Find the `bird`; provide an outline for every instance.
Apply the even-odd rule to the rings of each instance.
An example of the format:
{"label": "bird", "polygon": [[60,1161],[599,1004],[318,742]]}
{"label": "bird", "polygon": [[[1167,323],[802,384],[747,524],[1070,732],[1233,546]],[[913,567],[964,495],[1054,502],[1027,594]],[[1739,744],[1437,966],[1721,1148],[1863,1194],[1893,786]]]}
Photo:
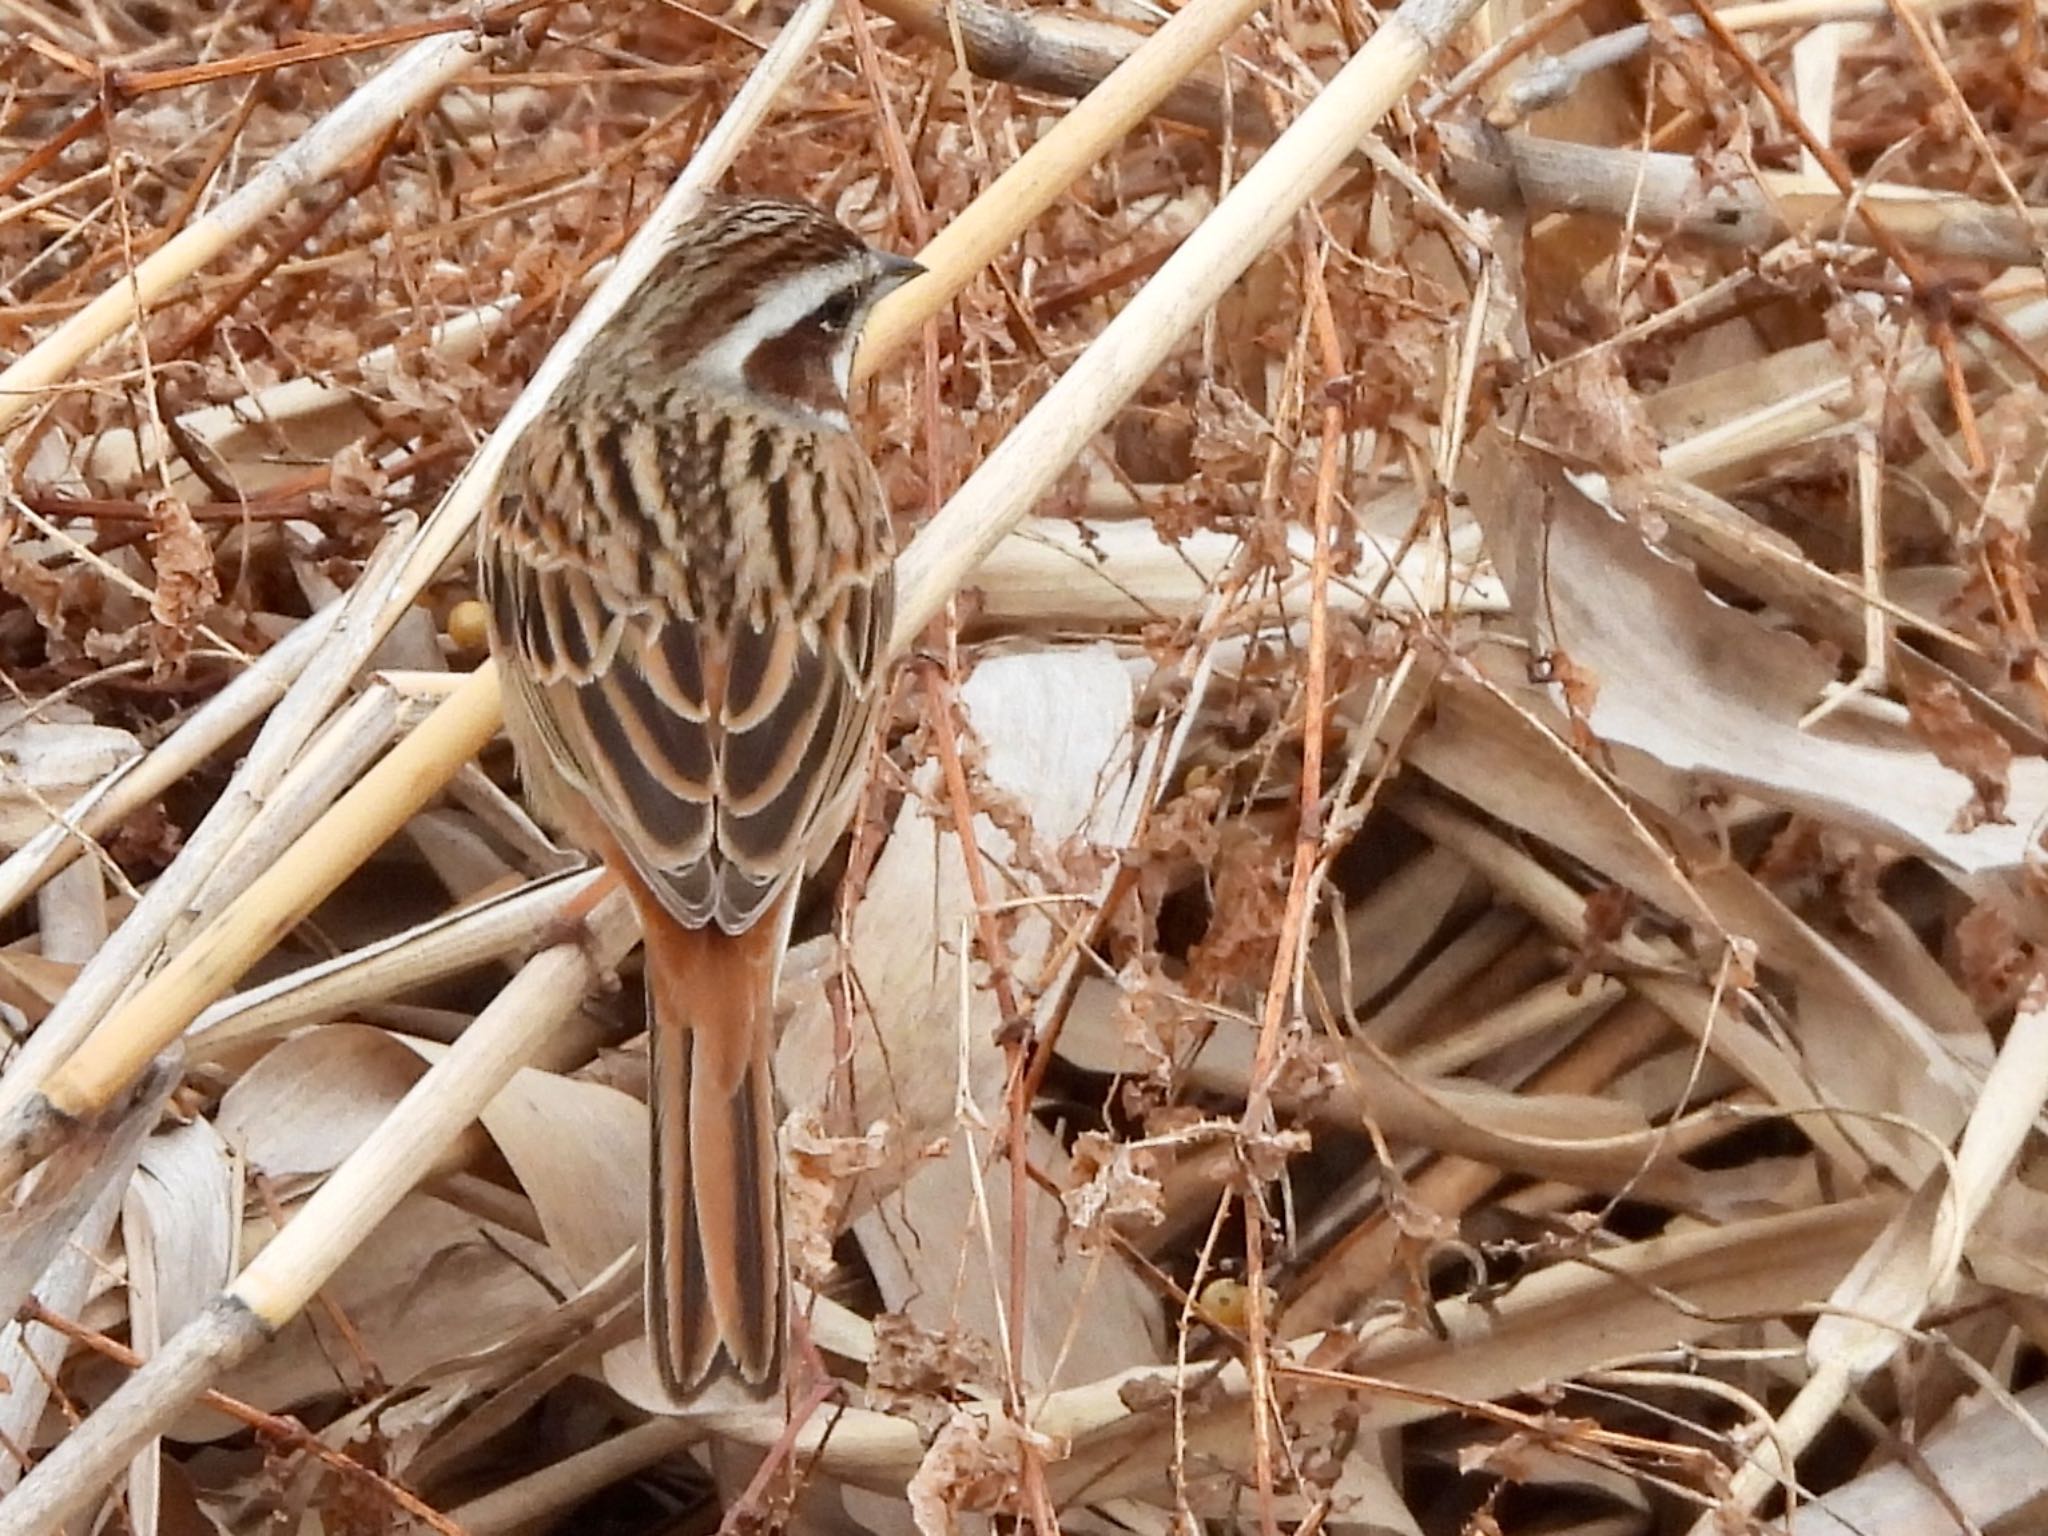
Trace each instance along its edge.
{"label": "bird", "polygon": [[535,811],[618,877],[642,925],[648,1024],[652,1170],[645,1260],[647,1332],[661,1387],[678,1407],[725,1378],[760,1398],[781,1388],[788,1309],[771,1062],[776,978],[803,873],[830,850],[854,810],[885,689],[895,547],[887,497],[847,415],[852,356],[872,305],[924,269],[912,259],[872,246],[816,207],[775,198],[716,196],[693,212],[512,447],[478,533],[480,578],[515,757]]}

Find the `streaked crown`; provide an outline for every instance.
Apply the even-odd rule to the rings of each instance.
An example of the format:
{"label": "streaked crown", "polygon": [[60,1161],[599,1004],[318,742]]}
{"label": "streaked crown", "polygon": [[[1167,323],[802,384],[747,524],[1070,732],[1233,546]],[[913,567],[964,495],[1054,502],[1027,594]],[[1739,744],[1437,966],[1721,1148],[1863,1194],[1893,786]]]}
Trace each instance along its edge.
{"label": "streaked crown", "polygon": [[860,328],[875,301],[922,270],[913,260],[870,247],[845,226],[810,205],[769,198],[712,198],[678,233],[664,259],[611,324],[628,349],[627,365],[671,378],[686,376],[705,388],[820,424],[845,426],[845,396]]}

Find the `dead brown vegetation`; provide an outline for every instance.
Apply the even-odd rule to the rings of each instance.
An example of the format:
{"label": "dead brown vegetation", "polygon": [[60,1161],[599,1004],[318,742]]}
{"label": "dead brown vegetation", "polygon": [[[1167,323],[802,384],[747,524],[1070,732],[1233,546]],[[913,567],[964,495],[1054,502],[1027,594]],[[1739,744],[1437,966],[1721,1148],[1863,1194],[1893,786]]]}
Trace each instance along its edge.
{"label": "dead brown vegetation", "polygon": [[[134,1531],[656,1531],[748,1522],[930,1536],[988,1520],[1051,1531],[1903,1532],[2012,1529],[2048,1497],[2043,1168],[2048,680],[2038,626],[2048,88],[2034,7],[1932,0],[1772,0],[1713,9],[1411,0],[1398,11],[1235,0],[1063,10],[910,0],[768,9],[520,3],[433,13],[383,0],[0,0],[0,840],[0,1533],[105,1517]],[[820,879],[785,976],[785,1148],[808,1335],[830,1372],[782,1405],[651,1415],[633,1255],[646,1179],[635,935],[614,897],[573,937],[560,922],[591,884],[519,808],[475,619],[467,531],[505,438],[694,189],[718,182],[810,198],[933,269],[876,317],[859,414],[909,537],[895,714],[846,856]]]}

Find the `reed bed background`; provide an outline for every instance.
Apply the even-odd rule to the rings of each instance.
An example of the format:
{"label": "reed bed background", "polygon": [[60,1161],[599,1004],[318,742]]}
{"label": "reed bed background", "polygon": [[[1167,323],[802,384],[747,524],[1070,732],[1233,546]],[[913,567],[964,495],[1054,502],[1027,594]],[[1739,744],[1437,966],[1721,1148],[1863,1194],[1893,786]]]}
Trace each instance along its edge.
{"label": "reed bed background", "polygon": [[[2048,1169],[2035,1131],[2048,1090],[2048,665],[2038,633],[2048,320],[2048,66],[2033,5],[1797,0],[1675,10],[1603,0],[994,5],[989,0],[423,7],[373,0],[0,0],[0,1463],[0,1532],[895,1532],[1904,1533],[2018,1530],[2048,1502]],[[907,539],[893,712],[858,823],[810,895],[783,983],[784,1146],[809,1363],[785,1403],[653,1412],[633,1253],[646,1185],[641,1004],[631,919],[527,817],[497,725],[468,543],[503,448],[696,196],[717,185],[806,197],[931,269],[875,317],[856,408]]]}

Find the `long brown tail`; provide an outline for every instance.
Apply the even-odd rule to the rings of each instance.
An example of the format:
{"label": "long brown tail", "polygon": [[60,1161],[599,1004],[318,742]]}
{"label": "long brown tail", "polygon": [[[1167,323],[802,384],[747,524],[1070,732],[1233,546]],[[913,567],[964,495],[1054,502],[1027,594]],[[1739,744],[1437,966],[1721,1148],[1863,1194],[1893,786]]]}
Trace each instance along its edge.
{"label": "long brown tail", "polygon": [[665,1388],[678,1402],[689,1399],[713,1377],[727,1371],[758,1396],[780,1388],[786,1320],[776,1126],[770,1069],[774,986],[783,926],[773,914],[742,936],[687,929],[643,900],[648,990],[653,1172],[646,1271],[647,1325],[654,1359]]}

